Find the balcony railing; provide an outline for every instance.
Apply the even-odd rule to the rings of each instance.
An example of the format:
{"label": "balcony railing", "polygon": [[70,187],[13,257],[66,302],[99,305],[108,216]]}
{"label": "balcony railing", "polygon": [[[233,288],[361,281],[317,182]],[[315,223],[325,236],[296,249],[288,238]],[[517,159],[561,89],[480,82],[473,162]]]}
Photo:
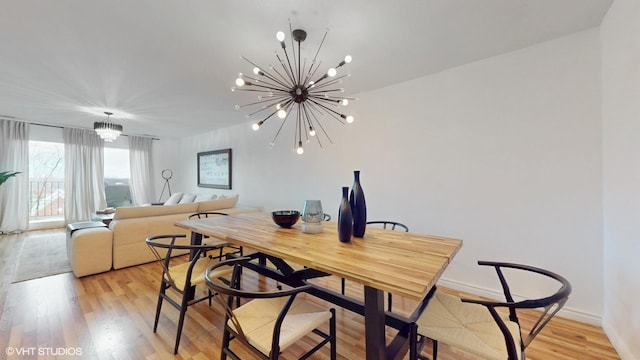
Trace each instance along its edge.
{"label": "balcony railing", "polygon": [[30,180],[29,185],[29,211],[31,220],[64,216],[64,198],[65,192],[64,185],[64,181],[54,180],[56,181],[46,180]]}

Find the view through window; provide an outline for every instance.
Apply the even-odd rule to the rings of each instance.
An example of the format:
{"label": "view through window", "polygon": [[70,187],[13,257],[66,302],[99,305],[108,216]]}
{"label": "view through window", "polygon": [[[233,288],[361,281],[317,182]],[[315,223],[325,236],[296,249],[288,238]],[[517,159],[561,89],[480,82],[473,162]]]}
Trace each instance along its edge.
{"label": "view through window", "polygon": [[64,145],[60,143],[37,141],[29,141],[29,207],[30,219],[34,220],[47,217],[64,217]]}
{"label": "view through window", "polygon": [[133,205],[130,188],[130,174],[129,149],[111,148],[104,147],[104,180],[106,201],[108,207],[128,206]]}
{"label": "view through window", "polygon": [[[64,144],[60,143],[40,141],[29,141],[29,208],[30,220],[34,221],[64,217],[64,200],[65,196],[64,175],[65,170],[64,161]],[[104,175],[105,195],[108,207],[114,207],[132,205],[130,183],[129,150],[117,148],[104,148]]]}

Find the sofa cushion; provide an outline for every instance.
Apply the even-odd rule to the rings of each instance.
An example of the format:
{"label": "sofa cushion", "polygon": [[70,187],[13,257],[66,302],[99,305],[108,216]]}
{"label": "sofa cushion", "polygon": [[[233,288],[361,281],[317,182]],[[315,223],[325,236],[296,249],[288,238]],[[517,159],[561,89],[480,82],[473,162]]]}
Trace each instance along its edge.
{"label": "sofa cushion", "polygon": [[196,194],[186,193],[185,192],[179,202],[179,204],[188,203],[192,203],[196,197]]}
{"label": "sofa cushion", "polygon": [[181,199],[183,195],[182,191],[177,193],[175,193],[168,198],[164,203],[164,205],[174,205],[178,204]]}
{"label": "sofa cushion", "polygon": [[199,212],[212,211],[231,208],[235,207],[238,201],[239,195],[236,195],[231,197],[225,198],[220,198],[213,200],[195,203],[199,205],[198,206],[197,211]]}
{"label": "sofa cushion", "polygon": [[198,203],[185,203],[185,204],[158,206],[148,206],[126,207],[117,207],[113,220],[157,216],[176,214],[184,214],[198,212]]}
{"label": "sofa cushion", "polygon": [[200,202],[212,200],[217,198],[217,196],[213,194],[198,194],[194,200],[194,202]]}

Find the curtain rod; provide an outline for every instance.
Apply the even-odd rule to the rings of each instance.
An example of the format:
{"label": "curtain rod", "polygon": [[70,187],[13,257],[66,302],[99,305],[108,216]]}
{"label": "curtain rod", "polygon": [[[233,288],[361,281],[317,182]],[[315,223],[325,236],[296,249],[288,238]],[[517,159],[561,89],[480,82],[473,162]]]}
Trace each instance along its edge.
{"label": "curtain rod", "polygon": [[[63,129],[65,128],[64,126],[48,124],[44,124],[27,121],[22,121],[32,125],[57,128]],[[160,139],[155,137],[151,137],[152,140],[160,140]],[[128,136],[130,135],[124,134],[119,135],[122,136]],[[76,128],[79,129],[83,129],[87,130],[84,128]],[[65,127],[68,128],[72,128],[70,127]],[[150,136],[146,136],[144,137],[148,137]]]}

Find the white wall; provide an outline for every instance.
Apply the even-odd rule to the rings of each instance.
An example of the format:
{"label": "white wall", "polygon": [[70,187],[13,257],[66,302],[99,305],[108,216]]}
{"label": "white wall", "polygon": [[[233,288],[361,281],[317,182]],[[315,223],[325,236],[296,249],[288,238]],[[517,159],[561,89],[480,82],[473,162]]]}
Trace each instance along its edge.
{"label": "white wall", "polygon": [[640,251],[640,3],[635,0],[616,0],[607,14],[601,27],[602,45],[602,61],[604,145],[604,203],[605,291],[604,328],[623,359],[640,359],[640,265],[638,258]]}
{"label": "white wall", "polygon": [[[406,223],[412,231],[460,238],[465,241],[463,248],[443,276],[447,285],[469,290],[492,292],[498,290],[495,275],[488,270],[478,271],[477,259],[513,261],[544,267],[565,275],[573,284],[574,292],[564,315],[598,324],[603,311],[602,204],[602,159],[600,110],[600,54],[598,30],[584,32],[386,88],[358,95],[361,100],[354,105],[356,122],[344,128],[333,126],[329,130],[335,144],[322,151],[310,144],[302,157],[292,152],[293,135],[283,133],[272,150],[266,148],[276,127],[274,123],[254,133],[247,123],[179,141],[181,182],[175,186],[183,191],[240,193],[240,203],[265,206],[266,210],[301,208],[305,199],[320,199],[328,213],[336,214],[340,198],[340,187],[352,185],[352,170],[359,169],[367,200],[369,219],[391,219]],[[233,147],[233,188],[230,192],[196,188],[196,152]],[[527,288],[516,290],[526,296],[541,285],[529,283]]]}

